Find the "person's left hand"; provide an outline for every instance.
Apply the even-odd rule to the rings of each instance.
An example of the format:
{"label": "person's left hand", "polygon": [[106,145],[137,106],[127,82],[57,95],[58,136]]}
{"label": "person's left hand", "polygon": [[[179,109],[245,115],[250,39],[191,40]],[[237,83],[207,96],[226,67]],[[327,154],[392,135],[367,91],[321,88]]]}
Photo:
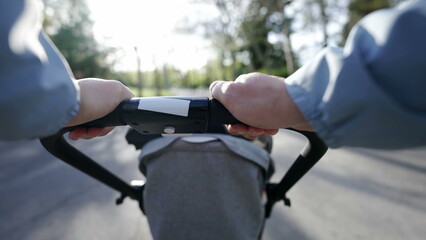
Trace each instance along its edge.
{"label": "person's left hand", "polygon": [[[123,101],[134,97],[134,94],[124,85],[121,82],[113,80],[106,80],[91,78],[86,79],[76,80],[80,90],[80,107],[77,115],[68,122],[65,126],[74,126],[100,118],[111,112]],[[71,140],[84,139],[90,139],[96,137],[105,135],[112,131],[115,127],[97,128],[84,128],[78,127],[69,133],[69,137]]]}

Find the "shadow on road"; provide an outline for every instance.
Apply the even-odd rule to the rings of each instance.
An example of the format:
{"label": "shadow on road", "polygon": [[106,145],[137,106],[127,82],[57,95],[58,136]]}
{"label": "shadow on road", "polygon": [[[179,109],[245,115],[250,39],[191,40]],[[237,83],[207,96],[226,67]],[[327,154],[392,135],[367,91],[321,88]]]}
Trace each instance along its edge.
{"label": "shadow on road", "polygon": [[[278,239],[406,239],[423,239],[426,234],[426,189],[426,175],[424,174],[426,149],[419,149],[396,151],[381,151],[361,149],[345,148],[337,150],[330,150],[320,162],[309,172],[289,191],[288,196],[292,201],[292,208],[286,208],[282,203],[275,206],[272,218],[267,222],[265,238],[269,240]],[[287,131],[281,131],[274,139],[275,144],[273,154],[277,169],[275,179],[280,178],[293,162],[296,156],[305,143],[305,139]]]}
{"label": "shadow on road", "polygon": [[[0,165],[0,178],[3,182],[0,186],[0,193],[2,197],[0,204],[0,239],[120,239],[151,239],[146,221],[138,208],[137,203],[127,199],[122,206],[115,206],[115,199],[119,194],[100,183],[54,158],[44,150],[37,140],[6,143],[0,143],[0,150],[2,154]],[[73,144],[100,163],[126,180],[141,179],[142,177],[137,168],[137,152],[125,142],[124,136],[126,129],[119,129],[104,139],[86,141],[80,140]]]}

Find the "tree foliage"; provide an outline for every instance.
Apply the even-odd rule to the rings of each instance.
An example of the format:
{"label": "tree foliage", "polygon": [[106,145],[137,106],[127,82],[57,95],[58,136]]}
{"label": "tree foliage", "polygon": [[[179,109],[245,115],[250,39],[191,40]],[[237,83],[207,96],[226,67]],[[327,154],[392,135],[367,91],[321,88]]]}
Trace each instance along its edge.
{"label": "tree foliage", "polygon": [[345,41],[351,30],[358,21],[365,16],[374,11],[385,8],[393,7],[406,0],[351,0],[348,8],[349,14],[349,18],[342,32],[343,38]]}
{"label": "tree foliage", "polygon": [[349,34],[350,31],[353,27],[361,18],[374,11],[380,9],[385,8],[389,8],[390,4],[388,0],[352,0],[349,5],[348,7],[349,13],[349,17],[348,21],[344,27],[343,32],[343,36],[345,40]]}
{"label": "tree foliage", "polygon": [[[310,42],[315,44],[319,47],[327,45],[331,42],[343,42],[352,26],[361,18],[374,10],[395,5],[402,0],[351,0],[343,1],[321,0],[192,0],[199,4],[208,4],[217,14],[211,19],[201,15],[199,19],[191,18],[193,22],[186,22],[186,26],[179,26],[188,33],[203,34],[211,43],[216,53],[216,57],[208,62],[205,68],[191,70],[184,72],[171,66],[162,66],[153,71],[143,73],[144,87],[151,88],[159,94],[162,89],[170,87],[207,87],[213,81],[218,79],[231,80],[244,73],[257,71],[280,76],[289,76],[297,67],[297,55],[292,44],[294,35],[310,32],[319,37],[312,38]],[[68,61],[76,77],[90,77],[115,78],[126,82],[131,86],[137,87],[137,72],[124,72],[112,73],[113,63],[110,59],[114,49],[103,47],[96,41],[92,30],[93,24],[90,18],[90,12],[85,0],[44,0],[46,7],[45,29]],[[346,26],[341,22],[349,12]]]}
{"label": "tree foliage", "polygon": [[270,69],[281,68],[285,66],[284,52],[281,44],[274,44],[270,42],[268,38],[270,33],[274,32],[277,33],[282,33],[281,26],[283,19],[282,15],[283,9],[278,8],[277,12],[277,5],[273,4],[265,4],[266,0],[255,0],[250,3],[245,15],[245,17],[240,27],[240,35],[243,42],[241,49],[243,51],[248,51],[250,58],[250,66],[252,71],[257,71],[261,69]]}
{"label": "tree foliage", "polygon": [[[218,14],[209,20],[204,17],[187,22],[185,27],[181,25],[179,30],[189,33],[202,34],[209,40],[216,52],[216,58],[210,60],[204,69],[199,69],[182,72],[170,66],[150,73],[145,73],[148,86],[159,88],[158,86],[191,87],[208,87],[211,82],[218,79],[231,80],[244,73],[255,71],[281,76],[289,76],[297,66],[295,54],[290,40],[294,34],[306,33],[310,31],[317,34],[309,36],[319,36],[309,40],[318,45],[318,47],[341,42],[345,16],[349,11],[350,15],[348,26],[352,20],[358,5],[360,5],[357,20],[372,11],[386,6],[379,2],[384,0],[374,0],[370,1],[362,0],[335,1],[329,0],[199,0],[193,2],[200,4],[209,4]],[[158,83],[153,76],[164,76],[168,84]],[[401,0],[391,0],[394,4]]]}
{"label": "tree foliage", "polygon": [[89,77],[94,77],[107,78],[111,77],[112,71],[112,64],[106,60],[114,49],[100,46],[93,35],[93,23],[90,18],[90,11],[85,0],[44,0],[45,6],[45,18],[44,27],[52,40],[68,62],[76,78]]}

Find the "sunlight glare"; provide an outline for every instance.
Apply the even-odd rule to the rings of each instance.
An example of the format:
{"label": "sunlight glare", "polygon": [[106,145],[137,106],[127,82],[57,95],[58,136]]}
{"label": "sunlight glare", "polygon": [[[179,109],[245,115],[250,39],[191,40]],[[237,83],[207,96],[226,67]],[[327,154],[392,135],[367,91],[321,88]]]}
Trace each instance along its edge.
{"label": "sunlight glare", "polygon": [[130,0],[106,0],[102,1],[92,0],[88,0],[88,4],[91,10],[94,23],[94,33],[97,39],[104,45],[109,46],[116,47],[120,56],[117,66],[120,70],[136,70],[136,56],[134,48],[136,46],[142,62],[142,70],[152,70],[156,67],[161,67],[165,64],[172,65],[182,70],[186,70],[190,69],[203,67],[212,53],[209,49],[208,41],[204,40],[200,36],[179,34],[175,30],[175,26],[186,17],[190,14],[196,14],[204,10],[195,4],[191,3],[187,0],[174,0],[152,1]]}

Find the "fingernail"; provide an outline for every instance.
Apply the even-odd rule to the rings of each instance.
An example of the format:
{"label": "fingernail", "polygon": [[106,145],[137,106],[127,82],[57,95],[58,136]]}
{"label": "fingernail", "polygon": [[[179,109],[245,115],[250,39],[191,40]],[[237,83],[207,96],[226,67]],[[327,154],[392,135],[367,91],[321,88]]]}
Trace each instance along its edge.
{"label": "fingernail", "polygon": [[71,132],[68,134],[68,138],[71,140],[75,141],[76,140],[73,132]]}

